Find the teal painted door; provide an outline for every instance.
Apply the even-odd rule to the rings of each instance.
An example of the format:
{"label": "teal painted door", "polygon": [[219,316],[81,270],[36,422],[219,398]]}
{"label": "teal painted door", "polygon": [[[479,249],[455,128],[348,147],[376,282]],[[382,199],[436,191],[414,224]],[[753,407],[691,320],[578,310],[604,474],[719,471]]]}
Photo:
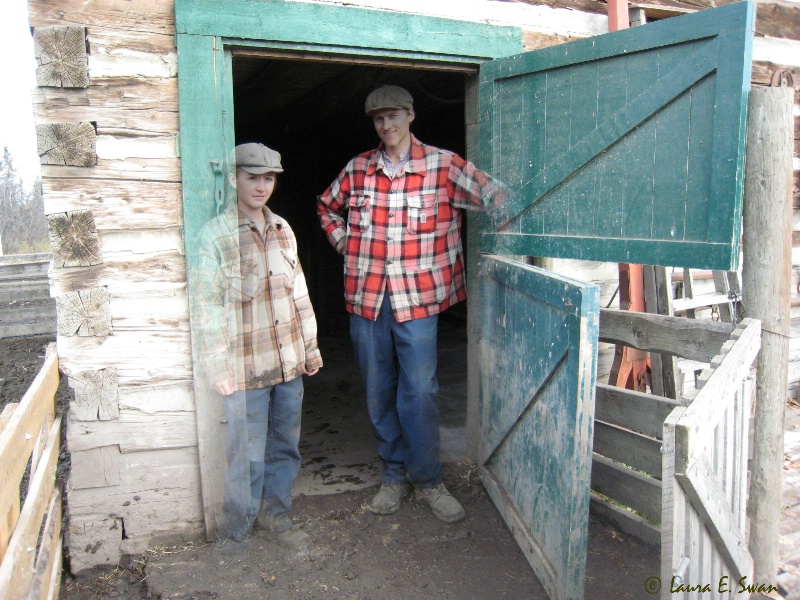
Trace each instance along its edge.
{"label": "teal painted door", "polygon": [[583,598],[587,544],[594,394],[599,318],[599,288],[501,257],[485,256],[481,261],[479,276],[482,304],[480,350],[482,369],[480,416],[482,427],[480,466],[483,482],[551,599]]}
{"label": "teal painted door", "polygon": [[738,267],[741,215],[746,108],[750,77],[754,3],[742,2],[483,64],[480,73],[480,166],[502,180],[513,192],[495,229],[485,231],[480,243],[483,252],[730,270]]}
{"label": "teal painted door", "polygon": [[598,289],[489,254],[541,256],[730,270],[737,267],[740,239],[745,113],[750,70],[753,5],[742,3],[482,64],[479,74],[479,166],[501,180],[511,192],[492,222],[481,216],[479,242],[483,255],[477,279],[480,296],[470,307],[478,309],[477,387],[479,391],[480,463],[483,481],[551,599],[584,598],[598,322]]}

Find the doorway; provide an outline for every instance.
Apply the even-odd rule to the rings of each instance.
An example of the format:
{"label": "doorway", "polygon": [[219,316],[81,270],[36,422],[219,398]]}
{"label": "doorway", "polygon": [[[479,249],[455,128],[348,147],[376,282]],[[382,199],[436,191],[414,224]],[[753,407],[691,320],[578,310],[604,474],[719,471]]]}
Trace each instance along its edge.
{"label": "doorway", "polygon": [[[423,142],[466,155],[465,91],[470,69],[451,70],[398,64],[365,64],[316,54],[313,59],[295,56],[275,56],[251,48],[232,51],[232,69],[235,143],[262,142],[281,153],[283,170],[268,207],[289,222],[297,237],[299,252],[318,322],[320,346],[325,365],[318,375],[306,379],[301,451],[304,462],[294,490],[296,494],[335,493],[379,484],[381,472],[366,411],[364,393],[349,339],[349,318],[344,308],[342,258],[333,250],[320,227],[316,212],[316,200],[353,156],[376,147],[378,140],[370,119],[364,114],[364,101],[368,93],[380,85],[393,84],[407,88],[414,98],[416,118],[411,130]],[[467,341],[465,301],[439,316],[439,367],[442,456],[444,461],[460,459],[465,453]]]}

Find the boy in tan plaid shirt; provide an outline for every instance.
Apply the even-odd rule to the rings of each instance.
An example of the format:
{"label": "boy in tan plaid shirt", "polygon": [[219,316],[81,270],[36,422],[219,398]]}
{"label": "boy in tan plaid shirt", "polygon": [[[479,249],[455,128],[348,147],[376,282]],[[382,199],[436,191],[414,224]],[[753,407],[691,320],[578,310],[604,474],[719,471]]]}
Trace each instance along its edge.
{"label": "boy in tan plaid shirt", "polygon": [[277,174],[283,171],[278,153],[261,144],[249,143],[235,147],[236,173],[228,176],[237,196],[220,215],[206,224],[200,232],[198,273],[201,293],[198,305],[202,364],[209,384],[224,397],[228,427],[223,536],[240,542],[247,538],[254,523],[269,532],[279,541],[298,548],[308,543],[307,533],[293,529],[290,517],[293,484],[300,467],[299,440],[303,391],[302,374],[313,375],[323,366],[317,343],[317,325],[297,251],[296,239],[287,222],[265,207],[275,188]]}

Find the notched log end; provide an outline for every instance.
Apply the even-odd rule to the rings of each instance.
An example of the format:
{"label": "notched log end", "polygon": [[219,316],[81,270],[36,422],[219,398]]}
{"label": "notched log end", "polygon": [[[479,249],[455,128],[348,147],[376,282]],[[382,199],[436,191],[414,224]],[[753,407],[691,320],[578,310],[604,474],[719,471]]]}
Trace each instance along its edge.
{"label": "notched log end", "polygon": [[37,85],[41,87],[83,88],[89,87],[86,28],[69,25],[68,27],[39,27],[34,30],[34,52],[37,63],[36,76]]}
{"label": "notched log end", "polygon": [[55,267],[89,266],[103,263],[99,240],[92,212],[87,210],[78,210],[65,213],[52,214],[47,216],[49,237],[53,255],[53,263]]}
{"label": "notched log end", "polygon": [[67,293],[56,297],[57,319],[57,334],[65,336],[94,337],[109,336],[113,332],[110,309],[110,296],[106,288],[101,287],[88,290]]}
{"label": "notched log end", "polygon": [[70,418],[81,421],[113,420],[119,418],[119,400],[117,372],[115,366],[105,369],[76,373],[68,378],[68,383],[75,393],[75,399],[70,405]]}
{"label": "notched log end", "polygon": [[36,124],[37,150],[42,165],[91,167],[97,165],[96,144],[96,130],[94,124],[89,122],[76,122],[72,123]]}

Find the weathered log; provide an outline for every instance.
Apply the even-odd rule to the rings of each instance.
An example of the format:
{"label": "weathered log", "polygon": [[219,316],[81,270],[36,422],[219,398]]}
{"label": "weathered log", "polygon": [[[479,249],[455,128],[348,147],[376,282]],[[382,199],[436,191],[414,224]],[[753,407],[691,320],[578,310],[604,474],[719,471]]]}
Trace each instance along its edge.
{"label": "weathered log", "polygon": [[797,39],[797,34],[800,29],[800,10],[795,6],[777,3],[767,3],[757,2],[756,34],[772,37],[779,38]]}
{"label": "weathered log", "polygon": [[77,210],[70,212],[47,215],[50,245],[53,251],[53,263],[55,267],[89,266],[103,263],[97,231],[91,211],[85,210]]}
{"label": "weathered log", "polygon": [[69,490],[115,486],[119,485],[121,479],[120,474],[120,453],[118,445],[112,445],[71,453],[71,459],[69,485]]}
{"label": "weathered log", "polygon": [[75,394],[74,400],[70,403],[69,412],[71,420],[86,421],[110,420],[119,418],[119,400],[117,372],[115,366],[104,369],[79,372],[68,377],[68,382]]}
{"label": "weathered log", "polygon": [[[140,182],[145,181],[181,182],[181,164],[180,159],[150,159],[133,158],[125,160],[106,160],[100,159],[97,166],[92,169],[91,176],[100,179],[111,179]],[[71,166],[58,166],[42,165],[42,178],[83,179],[87,177],[87,170]]]}
{"label": "weathered log", "polygon": [[68,336],[92,337],[107,336],[112,333],[112,326],[110,312],[110,297],[106,288],[96,288],[87,290],[67,293],[56,297],[57,309],[57,331],[59,335]]}
{"label": "weathered log", "polygon": [[98,27],[116,28],[122,31],[151,32],[174,35],[174,0],[145,0],[134,2],[119,2],[115,0],[61,0],[57,3],[47,0],[28,0],[29,20],[33,26],[73,24],[85,25],[91,28]]}
{"label": "weathered log", "polygon": [[749,515],[751,519],[750,551],[754,560],[756,581],[768,581],[777,571],[784,419],[784,407],[786,398],[790,324],[790,305],[787,281],[791,281],[791,220],[792,126],[793,92],[787,88],[761,88],[752,91],[750,95],[743,215],[744,248],[743,287],[746,316],[762,320],[762,344],[757,363],[757,398],[755,412],[751,471]]}
{"label": "weathered log", "polygon": [[[145,386],[180,386],[190,384],[194,377],[189,332],[170,332],[154,333],[150,331],[131,331],[123,335],[112,335],[104,337],[63,337],[59,339],[59,366],[68,376],[75,372],[89,368],[101,368],[116,367],[121,389]],[[122,441],[120,437],[108,444],[118,444]]]}
{"label": "weathered log", "polygon": [[34,52],[37,63],[36,74],[37,86],[49,87],[86,88],[89,84],[86,32],[84,27],[69,26],[67,27],[46,27],[36,28],[34,32]]}
{"label": "weathered log", "polygon": [[135,189],[129,182],[117,180],[99,180],[87,177],[83,179],[72,179],[50,178],[42,181],[46,214],[62,213],[78,209],[91,209],[98,232],[110,230],[158,230],[182,225],[181,187],[179,183],[149,182],[145,181],[137,182]]}
{"label": "weathered log", "polygon": [[529,51],[561,44],[577,40],[578,38],[567,36],[546,34],[540,32],[523,30],[523,50]]}
{"label": "weathered log", "polygon": [[95,147],[97,134],[94,125],[88,122],[80,122],[76,123],[62,123],[36,124],[37,152],[43,165],[64,165],[84,167],[94,166],[97,162]]}

